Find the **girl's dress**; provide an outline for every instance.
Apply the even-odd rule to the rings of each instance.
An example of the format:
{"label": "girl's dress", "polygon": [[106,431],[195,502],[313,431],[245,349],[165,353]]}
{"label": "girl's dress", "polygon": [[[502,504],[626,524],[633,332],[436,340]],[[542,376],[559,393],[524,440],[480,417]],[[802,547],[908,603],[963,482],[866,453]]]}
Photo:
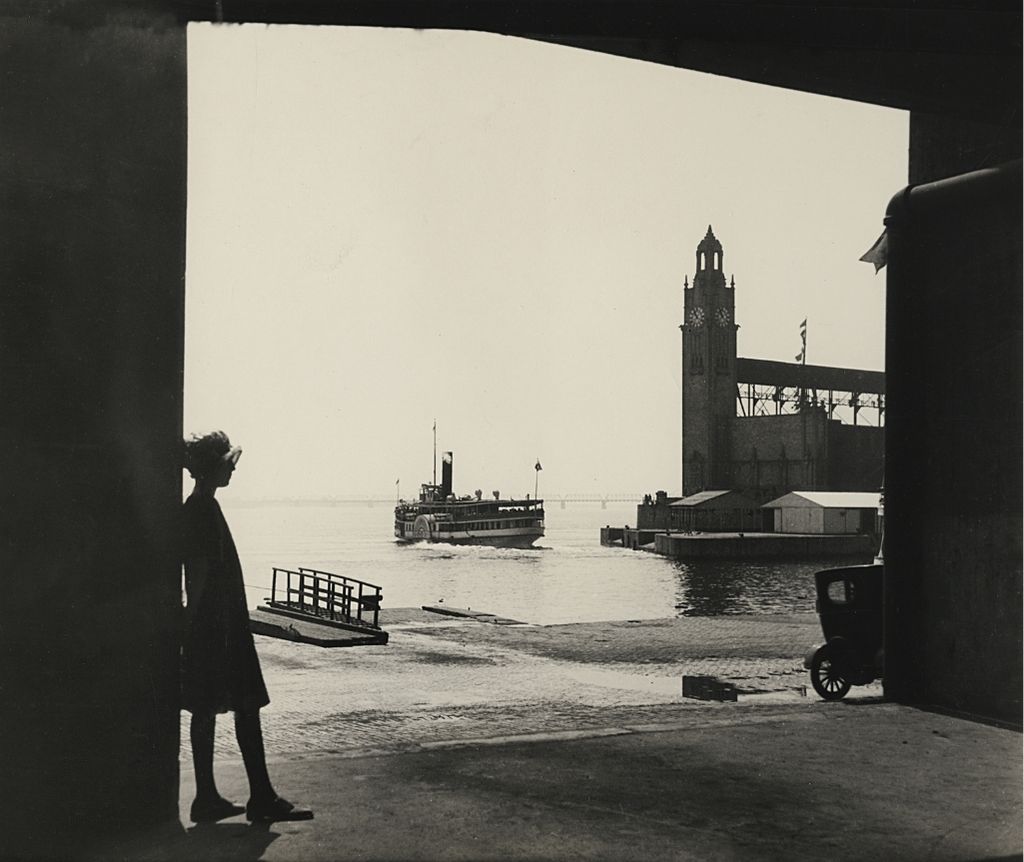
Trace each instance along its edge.
{"label": "girl's dress", "polygon": [[[218,502],[214,497],[192,495],[184,503],[184,559],[186,592],[188,599],[182,647],[182,707],[190,712],[210,714],[256,710],[270,703],[251,632],[241,566],[231,534]],[[208,579],[202,594],[196,595],[195,564],[200,558],[208,562]]]}

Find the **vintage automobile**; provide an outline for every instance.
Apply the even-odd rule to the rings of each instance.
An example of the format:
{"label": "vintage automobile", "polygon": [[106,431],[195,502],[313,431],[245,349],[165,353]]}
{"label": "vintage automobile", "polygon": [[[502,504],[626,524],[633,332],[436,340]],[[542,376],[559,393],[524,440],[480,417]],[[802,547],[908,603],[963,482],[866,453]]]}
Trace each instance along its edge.
{"label": "vintage automobile", "polygon": [[816,606],[826,643],[808,651],[803,664],[809,669],[812,685],[820,697],[829,701],[841,700],[854,685],[865,685],[882,677],[884,668],[883,633],[882,621],[884,565],[879,563],[822,570],[815,574]]}

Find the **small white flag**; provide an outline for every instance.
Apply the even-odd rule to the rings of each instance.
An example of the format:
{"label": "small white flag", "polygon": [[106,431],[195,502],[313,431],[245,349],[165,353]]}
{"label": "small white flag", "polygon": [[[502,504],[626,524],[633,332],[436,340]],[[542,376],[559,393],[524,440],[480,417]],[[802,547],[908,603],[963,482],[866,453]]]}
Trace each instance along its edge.
{"label": "small white flag", "polygon": [[876,273],[889,262],[889,229],[886,228],[872,246],[857,259],[873,265]]}
{"label": "small white flag", "polygon": [[858,260],[873,264],[876,273],[887,265],[888,250],[887,229],[885,229],[869,250],[862,255]]}

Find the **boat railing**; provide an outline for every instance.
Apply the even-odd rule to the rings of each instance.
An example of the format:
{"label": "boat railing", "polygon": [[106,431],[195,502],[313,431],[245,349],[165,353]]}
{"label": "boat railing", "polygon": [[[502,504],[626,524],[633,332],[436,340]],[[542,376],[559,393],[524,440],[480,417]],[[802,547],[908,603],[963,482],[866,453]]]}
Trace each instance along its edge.
{"label": "boat railing", "polygon": [[531,515],[543,515],[544,511],[543,500],[504,500],[499,502],[499,510],[503,512],[518,512]]}
{"label": "boat railing", "polygon": [[285,610],[303,613],[336,623],[379,629],[379,615],[382,596],[382,587],[366,582],[329,572],[303,567],[293,570],[274,567],[270,605]]}

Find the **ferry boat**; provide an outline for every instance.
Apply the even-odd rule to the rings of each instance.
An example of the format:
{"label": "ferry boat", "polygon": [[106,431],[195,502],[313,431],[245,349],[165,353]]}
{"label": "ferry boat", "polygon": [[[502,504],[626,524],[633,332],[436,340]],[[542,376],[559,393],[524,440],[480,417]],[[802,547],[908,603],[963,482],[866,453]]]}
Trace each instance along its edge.
{"label": "ferry boat", "polygon": [[499,492],[494,492],[494,499],[484,499],[480,490],[471,496],[456,497],[452,492],[452,452],[444,452],[442,460],[442,484],[422,484],[418,501],[399,500],[395,510],[395,537],[402,542],[422,541],[518,548],[527,548],[544,535],[544,514],[543,501],[538,499],[501,499]]}

